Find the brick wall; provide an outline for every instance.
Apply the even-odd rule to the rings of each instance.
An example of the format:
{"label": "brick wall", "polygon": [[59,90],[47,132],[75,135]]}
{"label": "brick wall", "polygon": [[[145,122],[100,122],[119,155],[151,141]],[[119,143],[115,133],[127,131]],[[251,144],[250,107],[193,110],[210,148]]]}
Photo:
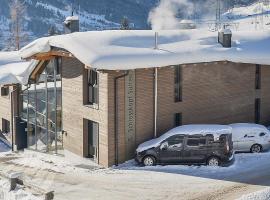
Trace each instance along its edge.
{"label": "brick wall", "polygon": [[[174,113],[182,113],[183,120],[183,124],[202,123],[213,123],[226,124],[240,122],[249,122],[253,123],[255,116],[254,105],[256,97],[260,97],[262,102],[261,109],[261,122],[265,124],[269,123],[270,117],[270,84],[270,69],[266,66],[262,66],[262,88],[259,92],[255,90],[255,65],[249,64],[240,64],[228,62],[216,62],[214,63],[183,65],[183,101],[176,103],[174,93],[174,67],[159,68],[158,73],[158,136],[174,127]],[[136,145],[152,138],[154,134],[154,69],[140,69],[136,71]],[[119,162],[126,161],[125,152],[125,148],[129,148],[125,144],[124,121],[125,117],[124,108],[124,99],[125,95],[124,86],[124,79],[119,80],[119,94],[118,98],[119,104]],[[114,145],[111,141],[110,153],[109,162],[113,164],[114,158]],[[113,99],[113,87],[111,83],[109,96]],[[113,101],[109,101],[109,105],[113,105]],[[108,125],[113,129],[113,124]]]}
{"label": "brick wall", "polygon": [[[10,125],[11,123],[11,97],[9,93],[9,96],[0,96],[0,130],[2,130],[2,118],[6,119],[6,120],[10,121]],[[12,87],[9,87],[10,92],[12,89]]]}
{"label": "brick wall", "polygon": [[108,74],[102,73],[99,74],[99,108],[93,108],[90,106],[83,106],[83,75],[84,65],[75,59],[67,58],[63,58],[62,82],[63,114],[63,129],[68,133],[64,137],[64,148],[84,157],[85,153],[85,148],[87,148],[87,141],[84,141],[83,128],[83,119],[91,120],[99,123],[99,162],[101,165],[108,166],[108,99],[108,81]]}

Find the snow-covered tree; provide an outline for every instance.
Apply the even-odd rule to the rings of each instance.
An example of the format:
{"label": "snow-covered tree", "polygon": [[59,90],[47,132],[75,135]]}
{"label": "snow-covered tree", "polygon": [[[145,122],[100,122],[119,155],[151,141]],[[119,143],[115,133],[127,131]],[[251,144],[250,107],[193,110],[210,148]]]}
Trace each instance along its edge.
{"label": "snow-covered tree", "polygon": [[27,39],[27,35],[24,31],[24,29],[26,21],[26,8],[24,2],[21,0],[12,0],[10,4],[10,29],[11,35],[9,41],[10,48],[14,48],[17,50],[19,50],[21,46],[21,43],[25,41]]}

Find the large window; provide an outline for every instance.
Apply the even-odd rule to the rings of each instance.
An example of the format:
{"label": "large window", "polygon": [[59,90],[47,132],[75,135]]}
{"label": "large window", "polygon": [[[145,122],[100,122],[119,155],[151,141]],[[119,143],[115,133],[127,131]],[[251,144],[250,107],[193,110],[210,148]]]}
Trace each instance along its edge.
{"label": "large window", "polygon": [[256,69],[255,80],[255,89],[261,89],[261,65],[256,65]]}
{"label": "large window", "polygon": [[182,100],[182,68],[179,64],[179,66],[175,66],[175,102],[181,102]]}
{"label": "large window", "polygon": [[95,70],[89,69],[87,70],[85,70],[84,77],[84,88],[83,92],[84,100],[83,99],[84,105],[89,105],[98,104],[98,74]]}
{"label": "large window", "polygon": [[61,58],[56,58],[44,63],[43,67],[40,73],[28,86],[22,86],[21,103],[21,119],[27,123],[27,146],[28,148],[44,152],[62,153],[58,151],[63,149],[62,126],[62,90],[61,67]]}

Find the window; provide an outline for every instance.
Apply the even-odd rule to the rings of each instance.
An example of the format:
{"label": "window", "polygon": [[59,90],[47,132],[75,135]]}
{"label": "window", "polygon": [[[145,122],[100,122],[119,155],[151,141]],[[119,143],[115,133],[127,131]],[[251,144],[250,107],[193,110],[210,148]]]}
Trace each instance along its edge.
{"label": "window", "polygon": [[168,144],[169,148],[181,148],[183,143],[184,137],[183,135],[174,135],[176,136],[171,136],[171,137],[167,139]]}
{"label": "window", "polygon": [[88,157],[96,159],[98,159],[98,147],[99,129],[99,124],[96,122],[90,120],[84,119],[84,132],[86,143],[85,156]]}
{"label": "window", "polygon": [[255,89],[261,89],[261,65],[256,65],[256,69],[255,82]]}
{"label": "window", "polygon": [[262,137],[266,135],[266,133],[263,133],[263,132],[258,135],[261,137]]}
{"label": "window", "polygon": [[255,123],[258,123],[256,124],[260,123],[260,110],[261,102],[259,98],[258,98],[256,99],[255,100]]}
{"label": "window", "polygon": [[190,136],[187,141],[187,146],[194,147],[199,146],[206,145],[206,137],[198,137]]}
{"label": "window", "polygon": [[1,87],[1,96],[8,96],[9,94],[9,87],[8,86],[6,87]]}
{"label": "window", "polygon": [[181,126],[182,124],[182,113],[176,113],[175,116],[175,127]]}
{"label": "window", "polygon": [[90,70],[85,70],[84,77],[84,91],[83,89],[84,97],[84,105],[89,105],[98,104],[98,74],[96,71],[89,69]]}
{"label": "window", "polygon": [[182,67],[180,66],[175,66],[175,102],[181,102],[182,100]]}
{"label": "window", "polygon": [[2,119],[2,132],[5,133],[10,133],[10,122],[7,120],[3,118]]}

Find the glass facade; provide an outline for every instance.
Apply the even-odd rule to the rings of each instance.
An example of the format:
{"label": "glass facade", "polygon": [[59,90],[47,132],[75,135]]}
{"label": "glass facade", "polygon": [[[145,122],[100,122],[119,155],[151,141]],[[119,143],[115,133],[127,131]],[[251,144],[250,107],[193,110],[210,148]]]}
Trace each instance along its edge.
{"label": "glass facade", "polygon": [[27,86],[22,86],[22,91],[21,95],[22,103],[21,119],[27,123],[27,145],[29,149],[31,149],[43,152],[54,153],[59,153],[63,149],[62,126],[62,90],[61,67],[61,58],[56,58],[44,63],[44,69],[40,75],[32,83]]}

